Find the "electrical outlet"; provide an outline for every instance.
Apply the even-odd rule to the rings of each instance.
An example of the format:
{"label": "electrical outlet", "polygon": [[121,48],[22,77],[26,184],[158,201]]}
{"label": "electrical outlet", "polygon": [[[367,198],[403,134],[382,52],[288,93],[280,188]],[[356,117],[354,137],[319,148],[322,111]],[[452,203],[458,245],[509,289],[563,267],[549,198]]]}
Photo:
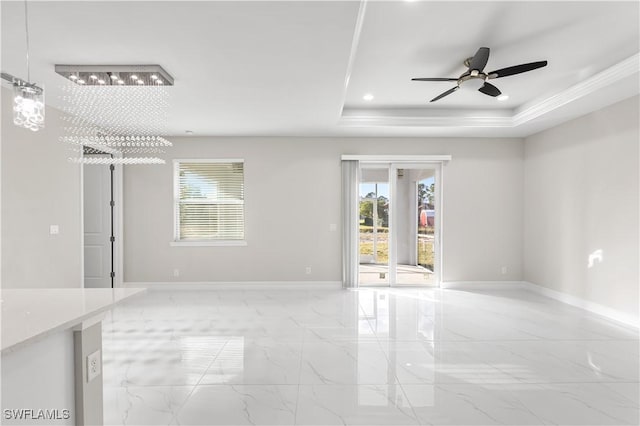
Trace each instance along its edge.
{"label": "electrical outlet", "polygon": [[507,266],[502,266],[501,271],[502,274],[505,275],[508,273],[508,269]]}
{"label": "electrical outlet", "polygon": [[50,225],[50,235],[55,235],[59,234],[59,225]]}
{"label": "electrical outlet", "polygon": [[180,270],[176,268],[176,269],[173,270],[173,276],[175,277],[179,277],[180,273]]}
{"label": "electrical outlet", "polygon": [[308,275],[310,275],[312,272],[311,266],[307,266],[305,272]]}
{"label": "electrical outlet", "polygon": [[87,382],[90,382],[101,374],[101,352],[102,351],[98,350],[93,353],[87,356]]}

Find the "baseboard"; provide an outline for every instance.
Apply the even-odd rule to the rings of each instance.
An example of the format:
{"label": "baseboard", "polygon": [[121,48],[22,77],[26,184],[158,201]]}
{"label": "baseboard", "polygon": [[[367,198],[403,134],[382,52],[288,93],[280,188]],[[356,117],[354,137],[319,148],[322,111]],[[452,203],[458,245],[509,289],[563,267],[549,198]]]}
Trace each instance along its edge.
{"label": "baseboard", "polygon": [[612,308],[590,301],[571,295],[544,287],[534,283],[524,281],[522,284],[525,289],[559,301],[588,311],[607,318],[614,321],[637,329],[640,328],[640,320],[629,315]]}
{"label": "baseboard", "polygon": [[146,288],[150,290],[158,289],[167,290],[236,290],[240,289],[244,290],[267,289],[289,289],[293,290],[300,289],[341,289],[343,284],[339,281],[242,281],[240,282],[124,282],[122,287],[129,288]]}
{"label": "baseboard", "polygon": [[502,290],[523,288],[523,283],[520,281],[451,281],[449,282],[441,282],[440,288],[444,289],[467,290]]}

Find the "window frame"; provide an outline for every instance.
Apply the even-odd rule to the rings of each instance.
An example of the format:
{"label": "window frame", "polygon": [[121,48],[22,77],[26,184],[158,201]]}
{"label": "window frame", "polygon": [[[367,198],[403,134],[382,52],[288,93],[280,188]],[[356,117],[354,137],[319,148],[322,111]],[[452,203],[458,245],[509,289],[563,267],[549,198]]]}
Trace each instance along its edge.
{"label": "window frame", "polygon": [[[170,246],[246,246],[246,227],[243,223],[243,231],[244,239],[240,240],[209,239],[205,240],[181,240],[178,235],[180,223],[179,213],[180,193],[180,163],[222,163],[226,164],[237,163],[243,163],[243,186],[245,178],[244,167],[245,160],[240,158],[218,159],[205,159],[199,158],[197,159],[173,159],[173,200],[172,204],[173,212],[173,239],[170,243]],[[243,195],[243,217],[246,213],[245,207],[245,198]]]}

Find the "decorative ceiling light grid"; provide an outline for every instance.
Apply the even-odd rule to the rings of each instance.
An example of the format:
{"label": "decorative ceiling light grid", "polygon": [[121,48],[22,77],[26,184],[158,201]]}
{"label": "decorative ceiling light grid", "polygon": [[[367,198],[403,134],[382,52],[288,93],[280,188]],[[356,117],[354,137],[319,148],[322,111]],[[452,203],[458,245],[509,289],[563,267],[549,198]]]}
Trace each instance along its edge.
{"label": "decorative ceiling light grid", "polygon": [[[96,73],[96,84],[78,84],[76,79],[70,79],[62,86],[66,126],[61,141],[70,144],[77,156],[69,159],[73,163],[96,164],[161,164],[165,161],[157,156],[166,152],[162,149],[173,145],[160,135],[166,134],[167,111],[169,106],[167,85],[147,85],[143,84],[125,85],[112,84],[101,84],[98,70],[89,70]],[[82,156],[84,146],[112,154],[111,156],[97,159]],[[173,83],[173,79],[163,70],[162,79]],[[139,66],[131,66],[132,70]],[[155,73],[161,73],[156,68]]]}
{"label": "decorative ceiling light grid", "polygon": [[172,76],[159,65],[56,65],[54,71],[77,85],[96,86],[144,86],[173,85],[174,81]]}

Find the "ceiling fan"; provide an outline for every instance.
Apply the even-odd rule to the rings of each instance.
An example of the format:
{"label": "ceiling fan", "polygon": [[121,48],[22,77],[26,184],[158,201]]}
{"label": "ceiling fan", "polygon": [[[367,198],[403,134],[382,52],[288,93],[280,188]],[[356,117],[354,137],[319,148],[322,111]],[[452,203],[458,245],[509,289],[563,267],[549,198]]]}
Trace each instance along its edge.
{"label": "ceiling fan", "polygon": [[461,84],[477,86],[479,91],[487,95],[494,97],[501,95],[501,91],[495,86],[489,83],[488,80],[498,78],[505,77],[530,71],[543,67],[547,65],[547,61],[541,61],[517,65],[493,71],[486,73],[483,71],[489,59],[490,49],[487,47],[480,47],[474,56],[465,60],[464,65],[469,68],[458,78],[412,78],[412,81],[450,81],[457,82],[456,86],[433,98],[430,102],[436,101],[460,89]]}

